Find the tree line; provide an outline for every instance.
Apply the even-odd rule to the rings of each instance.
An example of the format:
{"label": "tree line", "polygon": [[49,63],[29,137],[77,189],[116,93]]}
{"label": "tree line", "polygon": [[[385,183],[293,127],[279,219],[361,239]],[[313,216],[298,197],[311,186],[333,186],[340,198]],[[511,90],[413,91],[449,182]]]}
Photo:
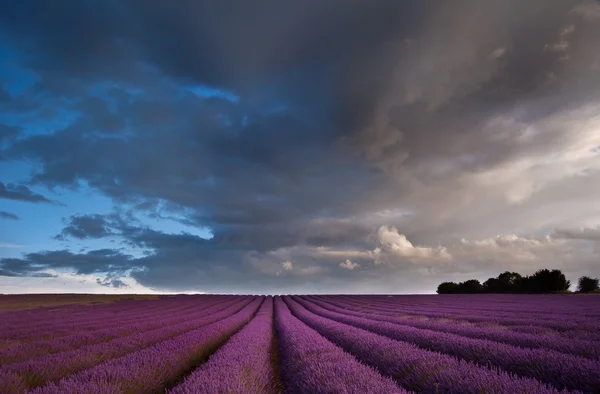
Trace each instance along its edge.
{"label": "tree line", "polygon": [[[438,285],[437,294],[477,294],[481,293],[530,294],[537,294],[561,292],[568,292],[570,287],[571,283],[560,270],[541,269],[529,276],[523,276],[518,273],[506,271],[495,278],[490,278],[482,284],[479,280],[473,279],[458,283],[452,282],[445,282]],[[584,276],[578,279],[577,291],[583,293],[599,291],[599,279]]]}

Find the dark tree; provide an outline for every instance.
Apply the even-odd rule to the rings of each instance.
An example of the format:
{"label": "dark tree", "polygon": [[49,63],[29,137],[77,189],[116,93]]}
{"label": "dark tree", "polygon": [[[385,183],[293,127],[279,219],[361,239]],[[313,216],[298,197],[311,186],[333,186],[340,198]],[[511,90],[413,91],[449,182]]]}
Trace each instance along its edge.
{"label": "dark tree", "polygon": [[597,278],[592,278],[585,276],[584,276],[580,278],[579,277],[577,291],[583,293],[592,292],[600,290],[599,283],[599,279]]}
{"label": "dark tree", "polygon": [[521,284],[522,278],[520,274],[513,272],[508,272],[508,271],[501,274],[496,278],[490,278],[483,283],[483,293],[514,293],[519,292],[519,288]]}
{"label": "dark tree", "polygon": [[506,271],[498,276],[498,279],[500,283],[501,291],[499,292],[506,293],[511,293],[518,292],[523,278],[519,273]]}
{"label": "dark tree", "polygon": [[501,282],[498,278],[488,278],[483,284],[483,292],[488,293],[503,293],[505,292]]}
{"label": "dark tree", "polygon": [[523,279],[522,282],[522,291],[529,293],[550,293],[555,292],[568,291],[571,282],[566,279],[565,275],[559,270],[540,269],[532,275]]}
{"label": "dark tree", "polygon": [[[440,294],[465,294],[488,293],[548,293],[568,291],[570,286],[570,282],[560,270],[541,269],[532,275],[524,277],[517,273],[507,271],[501,274],[496,278],[490,278],[482,284],[477,280],[474,279],[459,283],[449,282],[445,282],[439,285],[437,292]],[[585,282],[591,288],[598,289],[598,279],[587,278]],[[593,283],[588,280],[595,281]]]}
{"label": "dark tree", "polygon": [[483,287],[479,281],[475,279],[471,279],[464,282],[462,282],[458,285],[460,293],[467,294],[473,294],[480,293],[483,291]]}
{"label": "dark tree", "polygon": [[437,291],[438,294],[454,294],[458,292],[458,284],[454,282],[443,282],[438,286]]}

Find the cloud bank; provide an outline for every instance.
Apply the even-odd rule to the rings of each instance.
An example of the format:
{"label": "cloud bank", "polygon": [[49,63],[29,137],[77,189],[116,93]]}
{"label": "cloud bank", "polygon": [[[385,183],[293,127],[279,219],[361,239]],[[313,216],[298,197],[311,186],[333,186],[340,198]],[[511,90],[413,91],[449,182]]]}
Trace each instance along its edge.
{"label": "cloud bank", "polygon": [[[57,247],[0,259],[1,275],[97,275],[97,285],[121,289],[127,282],[163,291],[278,292],[428,292],[440,281],[487,276],[509,269],[528,273],[540,267],[561,268],[569,275],[600,275],[593,256],[598,250],[600,171],[600,4],[591,0],[518,0],[402,1],[257,1],[183,1],[171,6],[159,1],[68,2],[57,8],[41,0],[0,4],[1,55],[13,65],[0,73],[0,166],[7,171],[25,163],[33,169],[14,181],[0,183],[0,202],[50,203],[41,190],[88,190],[111,199],[111,213],[101,212],[92,206],[65,217],[62,231],[48,235]],[[167,220],[210,232],[210,236],[167,230]],[[0,204],[4,220],[24,215]],[[92,246],[83,251],[74,249],[79,243]]]}

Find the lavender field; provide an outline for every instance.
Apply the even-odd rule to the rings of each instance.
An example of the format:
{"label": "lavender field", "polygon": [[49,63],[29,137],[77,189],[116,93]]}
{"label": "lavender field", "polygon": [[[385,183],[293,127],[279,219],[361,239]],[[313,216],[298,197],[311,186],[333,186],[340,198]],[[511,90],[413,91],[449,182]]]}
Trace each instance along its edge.
{"label": "lavender field", "polygon": [[525,295],[361,296],[340,295],[324,296],[270,296],[183,295],[138,299],[120,299],[109,302],[58,303],[18,309],[18,297],[0,299],[0,368],[0,392],[8,394],[93,393],[385,393],[600,393],[600,299],[596,296]]}

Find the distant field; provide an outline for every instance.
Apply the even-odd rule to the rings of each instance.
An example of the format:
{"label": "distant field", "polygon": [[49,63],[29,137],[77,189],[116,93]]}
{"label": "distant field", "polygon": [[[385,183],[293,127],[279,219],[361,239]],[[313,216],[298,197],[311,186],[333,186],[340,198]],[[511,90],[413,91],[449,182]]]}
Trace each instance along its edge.
{"label": "distant field", "polygon": [[42,307],[48,307],[75,304],[93,304],[120,301],[126,299],[134,299],[138,300],[145,299],[156,299],[161,296],[155,295],[110,295],[88,294],[28,294],[26,295],[0,295],[0,312],[14,310],[28,309]]}
{"label": "distant field", "polygon": [[568,393],[600,393],[600,298],[539,295],[352,296],[348,295],[267,297],[213,295],[167,296],[26,295],[0,297],[0,392],[8,394],[143,393],[422,393],[501,393],[505,394]]}

